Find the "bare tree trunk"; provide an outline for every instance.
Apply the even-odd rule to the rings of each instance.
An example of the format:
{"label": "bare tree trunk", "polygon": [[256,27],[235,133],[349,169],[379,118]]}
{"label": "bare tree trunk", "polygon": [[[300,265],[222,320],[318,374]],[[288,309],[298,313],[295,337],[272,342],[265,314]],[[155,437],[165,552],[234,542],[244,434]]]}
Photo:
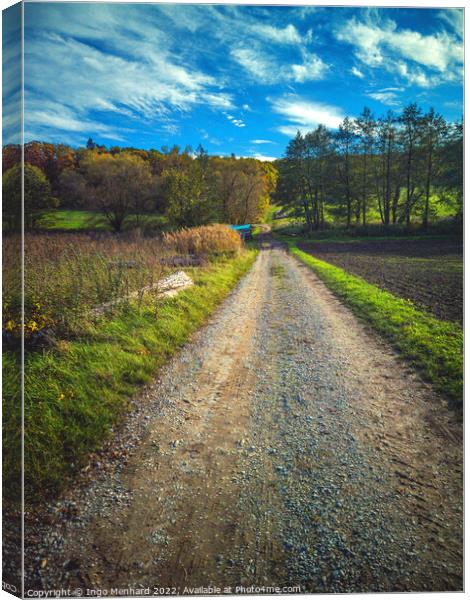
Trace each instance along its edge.
{"label": "bare tree trunk", "polygon": [[399,184],[397,184],[395,188],[395,192],[393,197],[392,206],[392,220],[393,224],[397,224],[398,210],[398,204],[400,196],[400,189],[401,189]]}
{"label": "bare tree trunk", "polygon": [[427,172],[426,176],[425,197],[425,205],[423,217],[423,228],[426,232],[428,230],[429,212],[430,189],[431,187],[432,162],[432,145],[430,144],[428,156]]}
{"label": "bare tree trunk", "polygon": [[366,203],[367,195],[367,154],[365,151],[364,155],[363,166],[363,177],[362,210],[362,223],[364,227],[366,224],[366,207],[367,201]]}

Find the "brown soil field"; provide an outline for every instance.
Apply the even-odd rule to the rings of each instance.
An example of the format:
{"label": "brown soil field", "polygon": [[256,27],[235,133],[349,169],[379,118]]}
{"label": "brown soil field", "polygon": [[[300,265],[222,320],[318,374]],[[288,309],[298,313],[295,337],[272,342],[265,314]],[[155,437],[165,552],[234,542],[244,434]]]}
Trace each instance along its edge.
{"label": "brown soil field", "polygon": [[416,239],[390,240],[350,242],[302,242],[298,244],[301,249],[324,261],[333,264],[374,284],[400,297],[410,300],[419,307],[430,312],[440,319],[461,322],[463,318],[463,245],[461,239]]}

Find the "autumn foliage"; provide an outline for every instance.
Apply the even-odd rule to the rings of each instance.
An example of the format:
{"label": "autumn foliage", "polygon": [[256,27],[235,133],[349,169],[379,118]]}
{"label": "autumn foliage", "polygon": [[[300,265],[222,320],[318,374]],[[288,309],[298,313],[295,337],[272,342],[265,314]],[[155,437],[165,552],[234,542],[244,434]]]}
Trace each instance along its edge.
{"label": "autumn foliage", "polygon": [[[133,148],[105,147],[90,143],[84,148],[74,149],[66,145],[37,142],[25,144],[25,163],[38,169],[45,177],[51,189],[51,195],[62,208],[83,209],[102,213],[112,231],[120,232],[128,222],[139,223],[147,215],[155,214],[164,216],[172,228],[197,226],[217,222],[224,222],[236,224],[253,223],[262,219],[269,204],[269,197],[276,187],[277,172],[273,164],[252,158],[245,158],[210,156],[200,147],[195,153],[189,148],[182,151],[176,146],[159,150],[142,150]],[[3,148],[3,168],[5,174],[21,162],[20,146],[8,145]]]}

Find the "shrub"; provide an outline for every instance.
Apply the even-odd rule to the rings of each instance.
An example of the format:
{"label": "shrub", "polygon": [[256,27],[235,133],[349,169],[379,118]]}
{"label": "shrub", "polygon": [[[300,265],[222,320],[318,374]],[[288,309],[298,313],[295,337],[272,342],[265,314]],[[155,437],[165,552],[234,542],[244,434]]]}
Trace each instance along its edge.
{"label": "shrub", "polygon": [[180,254],[213,255],[225,255],[236,254],[240,251],[242,244],[239,234],[228,226],[220,224],[214,224],[210,225],[182,229],[176,232],[165,233],[163,238],[165,249],[172,250],[176,253]]}

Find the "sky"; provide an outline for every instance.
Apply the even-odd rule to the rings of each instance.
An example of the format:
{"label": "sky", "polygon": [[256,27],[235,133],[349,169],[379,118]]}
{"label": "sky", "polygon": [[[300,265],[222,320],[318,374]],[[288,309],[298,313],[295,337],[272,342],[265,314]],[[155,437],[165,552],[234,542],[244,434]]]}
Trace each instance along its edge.
{"label": "sky", "polygon": [[321,123],[334,129],[346,115],[354,117],[367,105],[378,117],[390,110],[398,112],[408,103],[417,102],[425,111],[432,106],[449,120],[461,119],[463,96],[463,13],[462,9],[361,8],[334,7],[80,3],[26,3],[25,8],[25,138],[81,146],[90,138],[107,146],[133,146],[147,149],[173,145],[197,147],[200,142],[211,154],[249,156],[270,159],[280,157],[296,131],[309,131]]}

